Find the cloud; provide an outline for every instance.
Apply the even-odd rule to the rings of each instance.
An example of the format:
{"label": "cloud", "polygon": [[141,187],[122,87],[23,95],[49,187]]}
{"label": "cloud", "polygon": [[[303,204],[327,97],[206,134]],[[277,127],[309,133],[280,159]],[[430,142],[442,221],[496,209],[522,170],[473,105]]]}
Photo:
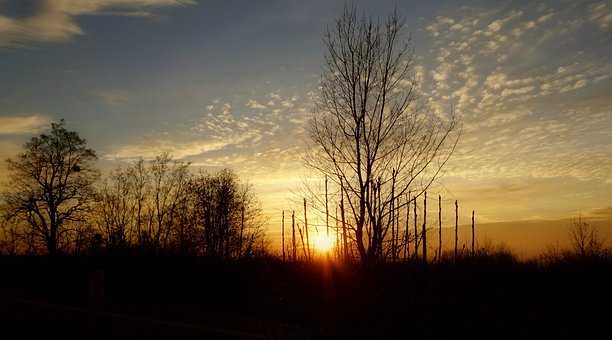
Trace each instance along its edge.
{"label": "cloud", "polygon": [[128,102],[129,98],[128,94],[124,91],[118,90],[101,90],[92,92],[92,96],[93,95],[99,98],[107,104],[107,105],[114,106],[120,105]]}
{"label": "cloud", "polygon": [[7,135],[30,134],[39,132],[41,129],[50,124],[50,121],[48,117],[38,114],[31,114],[33,115],[21,116],[16,116],[0,117],[0,135]]}
{"label": "cloud", "polygon": [[501,96],[504,97],[516,95],[519,95],[528,93],[534,90],[535,86],[527,86],[525,87],[518,88],[514,89],[511,89],[507,88],[502,91]]}
{"label": "cloud", "polygon": [[60,0],[43,0],[37,8],[36,14],[24,17],[12,17],[0,15],[0,47],[16,48],[25,47],[37,43],[57,43],[66,42],[84,33],[78,22],[77,17],[84,15],[110,15],[144,17],[150,16],[152,9],[158,7],[188,5],[196,3],[192,0]]}
{"label": "cloud", "polygon": [[591,5],[591,14],[590,19],[594,22],[603,30],[607,30],[612,27],[612,8],[609,8],[606,4],[602,2],[602,3]]}
{"label": "cloud", "polygon": [[593,209],[591,212],[592,215],[603,217],[612,217],[612,206],[608,207]]}
{"label": "cloud", "polygon": [[[610,131],[612,103],[609,98],[601,96],[612,77],[612,63],[602,57],[611,49],[598,43],[607,34],[595,26],[589,27],[580,23],[590,18],[599,25],[605,20],[609,6],[577,6],[538,9],[536,4],[517,5],[513,10],[462,7],[447,11],[424,26],[432,41],[432,46],[425,55],[419,56],[419,63],[431,71],[424,74],[422,89],[433,112],[453,105],[463,120],[464,133],[457,149],[448,165],[447,174],[463,178],[506,178],[520,176],[536,178],[570,178],[580,181],[592,180],[598,183],[612,183],[612,149],[607,141],[612,135]],[[578,34],[588,34],[592,34],[593,40],[580,39]],[[557,54],[559,50],[577,51],[571,54]],[[464,28],[452,27],[459,23]]]}
{"label": "cloud", "polygon": [[267,108],[265,105],[261,104],[255,100],[252,100],[252,99],[247,102],[246,106],[253,109],[263,109]]}
{"label": "cloud", "polygon": [[122,146],[117,150],[104,156],[104,158],[109,160],[126,159],[135,159],[142,158],[147,160],[153,159],[160,154],[166,152],[170,154],[177,159],[181,159],[223,149],[231,145],[235,145],[247,140],[250,136],[244,135],[233,139],[219,140],[197,140],[185,143],[182,143],[170,140],[153,140],[131,145]]}
{"label": "cloud", "polygon": [[509,15],[503,18],[499,19],[496,20],[492,22],[487,26],[488,30],[488,32],[492,33],[496,33],[499,32],[506,23],[518,17],[522,16],[523,12],[521,11],[512,11]]}
{"label": "cloud", "polygon": [[[144,138],[137,142],[121,146],[107,153],[104,158],[110,160],[143,158],[151,159],[163,152],[168,152],[178,159],[189,158],[199,163],[212,165],[223,162],[228,164],[243,163],[245,159],[252,163],[250,172],[263,165],[254,161],[261,160],[266,154],[266,150],[281,147],[286,148],[290,143],[279,139],[299,137],[298,126],[294,121],[304,117],[304,103],[300,102],[298,96],[281,96],[278,92],[268,95],[279,103],[279,108],[272,110],[252,99],[237,103],[229,101],[216,100],[206,106],[202,117],[190,124],[191,129],[178,133],[174,133],[169,137],[170,133],[161,132]],[[242,111],[244,107],[259,109],[246,114]],[[282,125],[287,134],[280,134]],[[275,167],[278,163],[271,162]],[[256,149],[261,151],[256,153]]]}

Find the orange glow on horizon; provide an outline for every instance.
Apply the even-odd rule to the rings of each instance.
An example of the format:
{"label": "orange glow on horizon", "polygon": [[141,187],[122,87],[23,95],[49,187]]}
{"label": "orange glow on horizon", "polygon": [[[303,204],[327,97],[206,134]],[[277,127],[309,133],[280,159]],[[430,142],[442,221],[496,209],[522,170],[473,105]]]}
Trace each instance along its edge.
{"label": "orange glow on horizon", "polygon": [[324,254],[329,252],[332,251],[335,245],[335,239],[330,235],[328,235],[324,232],[318,232],[314,235],[313,240],[313,245],[315,249],[318,253]]}

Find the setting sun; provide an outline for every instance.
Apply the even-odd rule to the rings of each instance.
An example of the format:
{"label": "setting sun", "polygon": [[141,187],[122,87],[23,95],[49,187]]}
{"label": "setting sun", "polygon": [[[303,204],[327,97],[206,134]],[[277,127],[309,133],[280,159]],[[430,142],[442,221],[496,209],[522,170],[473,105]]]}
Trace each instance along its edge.
{"label": "setting sun", "polygon": [[508,338],[600,338],[611,332],[606,311],[612,303],[612,223],[612,0],[294,0],[0,0],[0,301],[0,331],[26,338],[123,338],[141,335],[149,340],[175,338],[381,339]]}
{"label": "setting sun", "polygon": [[334,246],[335,242],[334,238],[332,236],[325,233],[318,233],[314,236],[313,240],[314,242],[314,246],[317,251],[321,253],[326,253],[332,250]]}

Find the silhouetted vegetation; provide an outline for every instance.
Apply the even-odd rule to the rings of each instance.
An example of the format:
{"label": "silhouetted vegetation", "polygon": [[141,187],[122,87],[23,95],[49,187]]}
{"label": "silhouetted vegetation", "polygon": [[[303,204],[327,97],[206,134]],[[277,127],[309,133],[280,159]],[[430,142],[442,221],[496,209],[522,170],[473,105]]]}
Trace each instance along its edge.
{"label": "silhouetted vegetation", "polygon": [[[67,130],[64,121],[51,124],[49,131],[29,140],[20,154],[8,161],[8,187],[1,195],[0,274],[0,329],[21,335],[114,336],[157,338],[199,338],[346,339],[411,338],[421,339],[462,338],[587,338],[607,328],[607,314],[593,309],[594,301],[609,307],[612,261],[596,229],[584,218],[573,220],[569,233],[571,249],[552,248],[537,259],[520,259],[506,247],[477,242],[476,211],[471,210],[471,237],[459,247],[459,201],[454,199],[454,243],[443,247],[443,197],[438,194],[437,215],[428,215],[428,189],[438,177],[459,141],[459,123],[452,108],[448,115],[427,111],[417,99],[419,86],[413,70],[414,62],[410,41],[403,36],[403,21],[396,13],[381,21],[358,15],[356,9],[347,9],[325,36],[326,53],[319,100],[308,129],[312,143],[305,163],[324,178],[324,194],[307,187],[309,197],[300,197],[300,211],[291,210],[291,230],[288,211],[283,211],[278,256],[269,248],[264,233],[264,217],[253,189],[228,168],[214,173],[196,172],[190,164],[163,153],[153,159],[128,162],[102,176],[95,163],[97,155],[77,132]],[[336,240],[323,256],[317,257],[314,234]],[[437,240],[427,234],[437,228]],[[326,223],[318,226],[313,215]]]}
{"label": "silhouetted vegetation", "polygon": [[[77,226],[85,221],[85,217],[91,210],[95,191],[93,186],[98,176],[98,172],[93,166],[96,156],[95,151],[86,147],[86,141],[75,132],[66,130],[64,122],[52,123],[50,132],[33,138],[25,144],[25,150],[13,160],[8,159],[9,187],[2,197],[2,212],[7,223],[15,223],[23,226],[23,238],[26,242],[27,252],[34,252],[39,245],[45,246],[48,255],[54,255],[68,243],[78,233]],[[13,245],[12,251],[17,251],[17,245]]]}
{"label": "silhouetted vegetation", "polygon": [[3,195],[1,211],[4,235],[1,252],[9,254],[41,254],[56,255],[60,253],[80,255],[165,254],[200,255],[223,258],[236,258],[266,253],[261,211],[250,185],[241,183],[236,175],[228,169],[214,173],[191,173],[188,163],[173,160],[168,154],[163,154],[150,161],[140,160],[114,170],[99,183],[99,171],[94,167],[95,153],[77,133],[66,129],[63,121],[51,125],[50,133],[34,137],[25,146],[25,151],[14,160],[8,160],[10,183],[7,191]]}
{"label": "silhouetted vegetation", "polygon": [[[472,223],[472,247],[443,252],[441,236],[442,197],[438,197],[438,242],[434,260],[424,267],[427,251],[426,194],[423,198],[422,225],[418,225],[417,196],[406,195],[405,205],[397,199],[389,203],[389,236],[382,238],[385,251],[375,267],[358,265],[353,234],[347,232],[354,220],[345,220],[344,202],[351,196],[343,194],[338,198],[340,213],[329,217],[329,196],[325,194],[326,233],[336,233],[335,257],[316,259],[310,245],[307,203],[304,199],[304,220],[297,224],[292,212],[291,237],[284,257],[271,256],[266,247],[261,213],[253,190],[228,169],[215,173],[193,173],[189,165],[163,154],[150,161],[140,160],[115,169],[98,182],[99,172],[93,165],[95,153],[76,132],[67,131],[63,122],[51,126],[50,132],[31,139],[16,160],[8,161],[13,185],[3,195],[1,244],[0,262],[3,278],[0,289],[4,303],[0,311],[4,329],[27,333],[83,335],[93,331],[97,335],[163,338],[174,335],[237,338],[264,336],[275,338],[405,338],[409,321],[412,338],[434,338],[467,335],[477,339],[498,331],[516,338],[526,334],[559,337],[584,335],[585,324],[602,317],[585,309],[591,300],[609,299],[608,284],[612,261],[595,229],[583,218],[576,219],[569,230],[573,248],[548,252],[537,260],[520,261],[507,248],[475,243],[475,227]],[[114,323],[115,327],[94,327],[86,319],[98,324]],[[564,320],[564,327],[551,328],[558,320]],[[296,246],[296,228],[302,247]],[[27,328],[32,321],[41,327]],[[455,229],[458,213],[455,201]],[[16,256],[46,254],[53,256]],[[413,221],[415,233],[410,236]]]}
{"label": "silhouetted vegetation", "polygon": [[395,13],[381,22],[358,14],[357,9],[347,9],[324,37],[326,52],[319,97],[309,128],[312,145],[306,158],[306,165],[330,179],[334,191],[341,193],[346,207],[344,224],[350,234],[348,238],[357,255],[357,259],[364,263],[373,263],[396,258],[408,240],[400,238],[395,227],[399,211],[411,202],[402,199],[412,190],[414,201],[421,196],[436,178],[454,150],[459,137],[457,129],[458,125],[454,112],[444,115],[427,111],[418,101],[418,82],[414,73],[414,59],[410,42],[406,37],[402,18]]}
{"label": "silhouetted vegetation", "polygon": [[[610,302],[610,261],[555,264],[517,261],[509,252],[490,249],[462,256],[456,262],[451,255],[444,261],[424,267],[417,263],[390,263],[373,267],[319,262],[305,263],[285,262],[272,258],[243,261],[227,260],[220,262],[201,257],[0,257],[3,279],[0,290],[4,300],[0,310],[4,330],[19,330],[23,335],[35,332],[79,336],[93,330],[100,335],[164,338],[175,335],[197,337],[210,330],[229,330],[276,339],[362,338],[367,339],[411,338],[428,339],[456,337],[490,338],[493,333],[503,338],[589,338],[605,330],[606,314],[592,307],[595,300],[603,306]],[[245,334],[231,336],[212,333],[207,337],[244,338]],[[26,327],[31,322],[36,322],[37,328]],[[96,327],[85,321],[92,320]]]}

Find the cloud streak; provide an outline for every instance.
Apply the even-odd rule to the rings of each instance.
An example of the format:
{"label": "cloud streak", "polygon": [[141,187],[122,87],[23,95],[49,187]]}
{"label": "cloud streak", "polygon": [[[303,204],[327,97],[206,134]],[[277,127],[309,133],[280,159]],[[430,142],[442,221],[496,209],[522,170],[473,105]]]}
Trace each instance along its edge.
{"label": "cloud streak", "polygon": [[74,38],[85,33],[77,21],[77,16],[90,15],[109,15],[143,17],[151,16],[153,8],[172,6],[191,5],[196,3],[192,0],[69,0],[45,0],[40,3],[37,12],[30,16],[15,18],[0,14],[0,48],[22,48],[38,43],[60,43],[69,41]]}
{"label": "cloud streak", "polygon": [[46,126],[50,124],[49,118],[43,115],[37,114],[30,114],[32,115],[14,116],[8,116],[0,117],[0,135],[16,135],[37,133]]}

